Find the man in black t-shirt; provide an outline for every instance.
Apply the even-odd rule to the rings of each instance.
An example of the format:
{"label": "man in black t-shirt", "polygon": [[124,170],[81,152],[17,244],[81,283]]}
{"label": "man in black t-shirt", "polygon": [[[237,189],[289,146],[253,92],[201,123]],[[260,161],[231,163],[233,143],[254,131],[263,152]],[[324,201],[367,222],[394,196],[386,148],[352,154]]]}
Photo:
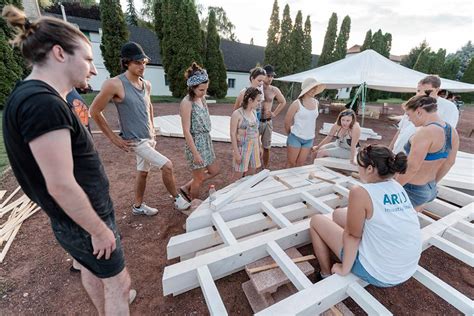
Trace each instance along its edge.
{"label": "man in black t-shirt", "polygon": [[7,6],[3,11],[4,17],[16,17],[8,21],[19,28],[19,35],[15,40],[27,60],[33,64],[32,72],[25,80],[18,83],[7,100],[3,116],[3,132],[6,149],[13,172],[26,195],[40,206],[49,216],[54,235],[62,247],[80,264],[82,283],[100,315],[127,315],[129,311],[130,278],[126,268],[118,231],[116,226],[113,206],[109,193],[109,182],[90,135],[66,100],[66,96],[73,87],[86,87],[88,78],[96,74],[90,42],[80,31],[70,24],[54,18],[40,18],[31,23],[25,19],[21,22],[22,13]]}

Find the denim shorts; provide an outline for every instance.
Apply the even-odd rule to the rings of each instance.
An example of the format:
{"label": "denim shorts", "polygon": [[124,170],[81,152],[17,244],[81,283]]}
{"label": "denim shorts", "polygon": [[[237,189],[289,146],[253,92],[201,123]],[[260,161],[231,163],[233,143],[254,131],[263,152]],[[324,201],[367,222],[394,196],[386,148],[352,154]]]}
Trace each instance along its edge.
{"label": "denim shorts", "polygon": [[301,138],[297,136],[290,132],[287,138],[287,146],[297,148],[311,148],[313,144],[314,138],[307,140]]}
{"label": "denim shorts", "polygon": [[432,201],[436,198],[437,194],[437,186],[435,180],[434,180],[422,185],[416,185],[408,183],[403,186],[409,197],[413,207],[416,207]]}
{"label": "denim shorts", "polygon": [[116,242],[116,249],[112,252],[111,257],[107,260],[103,257],[98,260],[94,254],[91,239],[91,235],[73,221],[60,221],[52,220],[51,225],[56,238],[62,247],[78,262],[92,273],[99,278],[110,278],[120,273],[125,267],[125,262],[124,255],[120,239],[118,230],[116,226],[114,212],[111,212],[108,216],[102,219],[107,226],[111,229],[114,234]]}
{"label": "denim shorts", "polygon": [[[359,259],[359,252],[357,252],[356,258],[352,267],[351,270],[352,273],[357,276],[364,281],[368,283],[377,287],[392,287],[396,285],[397,284],[388,284],[380,281],[375,278],[368,273],[361,263]],[[340,257],[342,262],[344,253],[344,249],[341,249]]]}

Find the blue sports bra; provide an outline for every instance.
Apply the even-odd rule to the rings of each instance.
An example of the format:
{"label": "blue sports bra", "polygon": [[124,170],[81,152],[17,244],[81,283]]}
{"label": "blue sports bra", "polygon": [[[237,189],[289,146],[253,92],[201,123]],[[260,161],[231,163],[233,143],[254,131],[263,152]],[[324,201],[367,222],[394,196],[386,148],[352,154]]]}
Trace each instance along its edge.
{"label": "blue sports bra", "polygon": [[[439,151],[432,153],[427,153],[427,154],[424,160],[427,161],[433,161],[447,158],[452,148],[451,139],[452,130],[451,126],[447,123],[446,122],[444,127],[440,124],[436,122],[433,122],[426,125],[425,126],[431,125],[435,125],[441,127],[439,128],[443,128],[445,135],[445,141],[444,145]],[[408,155],[411,149],[411,144],[409,140],[404,146],[407,155]]]}

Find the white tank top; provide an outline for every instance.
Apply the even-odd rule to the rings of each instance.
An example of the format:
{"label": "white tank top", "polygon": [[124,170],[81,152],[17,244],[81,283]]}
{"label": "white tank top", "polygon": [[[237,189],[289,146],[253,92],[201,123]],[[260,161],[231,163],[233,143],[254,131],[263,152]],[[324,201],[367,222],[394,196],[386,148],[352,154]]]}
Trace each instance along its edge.
{"label": "white tank top", "polygon": [[399,183],[392,179],[388,181],[360,185],[368,192],[372,201],[373,209],[373,214],[371,218],[365,220],[361,242],[359,246],[359,260],[368,273],[381,282],[391,284],[397,284],[406,281],[415,273],[422,250],[421,230],[417,214],[412,205],[405,190]]}
{"label": "white tank top", "polygon": [[313,110],[309,110],[303,106],[300,100],[298,98],[299,107],[298,111],[294,114],[294,123],[291,127],[291,133],[300,138],[305,140],[309,140],[314,138],[315,136],[316,120],[319,114],[318,106]]}

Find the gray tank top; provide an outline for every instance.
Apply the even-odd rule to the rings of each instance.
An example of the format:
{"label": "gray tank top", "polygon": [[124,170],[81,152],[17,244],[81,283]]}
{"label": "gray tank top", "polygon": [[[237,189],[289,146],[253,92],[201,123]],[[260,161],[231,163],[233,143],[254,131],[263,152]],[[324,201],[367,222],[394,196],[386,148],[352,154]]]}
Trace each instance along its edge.
{"label": "gray tank top", "polygon": [[154,134],[150,118],[149,106],[147,102],[147,94],[145,84],[143,84],[143,89],[137,89],[128,79],[124,73],[117,76],[122,82],[125,94],[122,102],[114,102],[118,112],[121,130],[121,134],[120,135],[123,139],[128,140],[151,139]]}

